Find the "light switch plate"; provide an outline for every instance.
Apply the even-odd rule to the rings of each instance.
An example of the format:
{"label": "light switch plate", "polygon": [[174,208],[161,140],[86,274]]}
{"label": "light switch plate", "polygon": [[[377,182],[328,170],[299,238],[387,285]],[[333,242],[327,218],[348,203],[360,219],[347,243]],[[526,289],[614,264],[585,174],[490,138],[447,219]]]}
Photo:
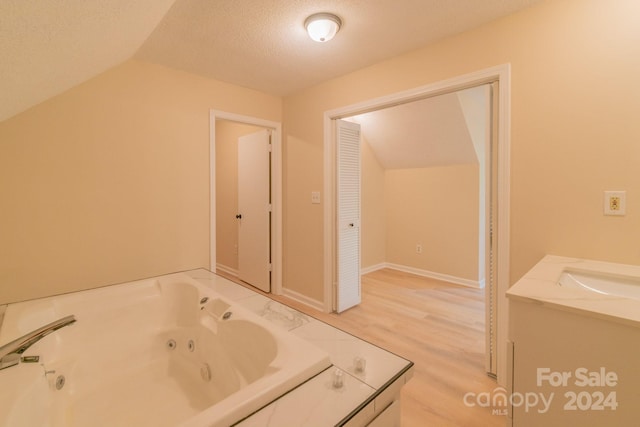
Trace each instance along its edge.
{"label": "light switch plate", "polygon": [[604,191],[604,215],[613,215],[622,216],[626,214],[626,191]]}

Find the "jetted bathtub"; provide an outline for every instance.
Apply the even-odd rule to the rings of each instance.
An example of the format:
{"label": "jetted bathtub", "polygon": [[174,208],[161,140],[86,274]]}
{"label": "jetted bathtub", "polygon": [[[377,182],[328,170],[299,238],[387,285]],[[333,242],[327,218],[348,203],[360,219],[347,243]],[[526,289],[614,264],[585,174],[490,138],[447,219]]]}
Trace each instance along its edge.
{"label": "jetted bathtub", "polygon": [[64,316],[74,315],[77,321],[48,335],[28,348],[21,356],[40,356],[38,361],[28,358],[19,365],[0,370],[0,425],[13,426],[228,426],[242,419],[330,366],[328,355],[316,347],[273,325],[251,312],[227,300],[185,274],[180,273],[161,277],[58,296],[12,304],[7,307],[0,332],[0,346]]}

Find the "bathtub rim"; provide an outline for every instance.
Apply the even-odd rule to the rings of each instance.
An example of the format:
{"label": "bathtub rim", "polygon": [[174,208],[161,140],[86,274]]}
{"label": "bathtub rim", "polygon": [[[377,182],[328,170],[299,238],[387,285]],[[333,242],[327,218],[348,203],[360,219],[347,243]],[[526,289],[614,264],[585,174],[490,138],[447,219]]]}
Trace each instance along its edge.
{"label": "bathtub rim", "polygon": [[[244,387],[183,421],[180,425],[189,426],[214,425],[222,423],[235,423],[255,412],[332,366],[329,356],[325,351],[262,318],[237,302],[228,298],[215,289],[202,283],[185,272],[178,272],[149,278],[99,287],[92,289],[66,293],[23,301],[15,304],[17,312],[10,312],[9,316],[16,317],[16,320],[10,318],[14,328],[19,329],[18,317],[23,310],[27,314],[29,303],[41,303],[45,306],[54,304],[55,299],[69,297],[86,292],[94,293],[99,296],[101,292],[109,291],[109,288],[137,286],[144,292],[146,288],[154,288],[154,296],[162,296],[163,284],[185,285],[195,289],[199,299],[204,295],[221,300],[229,304],[233,320],[244,320],[257,325],[273,336],[277,343],[278,351],[274,359],[269,362],[269,366],[277,362],[276,371],[267,374],[248,384]],[[4,319],[0,327],[0,338],[7,336],[8,342],[14,339],[11,334],[7,335]],[[197,319],[207,315],[200,310],[197,301],[193,301]],[[283,351],[294,363],[283,364],[280,359]],[[54,364],[67,359],[52,358],[48,363]],[[198,322],[195,326],[203,326]]]}

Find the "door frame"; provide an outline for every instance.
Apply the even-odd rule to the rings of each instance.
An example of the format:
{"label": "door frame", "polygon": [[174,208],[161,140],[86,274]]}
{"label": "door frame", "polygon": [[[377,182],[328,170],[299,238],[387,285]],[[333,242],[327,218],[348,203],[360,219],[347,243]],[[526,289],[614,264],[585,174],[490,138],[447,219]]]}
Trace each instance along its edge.
{"label": "door frame", "polygon": [[[510,124],[511,68],[509,63],[500,65],[404,91],[327,111],[324,114],[324,264],[323,274],[324,294],[324,308],[326,312],[334,311],[335,291],[336,253],[335,240],[336,190],[335,186],[337,170],[336,163],[335,120],[422,99],[498,81],[497,165],[492,165],[497,175],[497,248],[496,252],[497,318],[496,336],[498,352],[497,363],[497,380],[500,385],[506,385],[506,350],[508,319],[508,302],[506,295],[509,285],[509,236],[510,224],[509,211],[510,189]],[[490,285],[484,287],[489,292]]]}
{"label": "door frame", "polygon": [[216,120],[224,120],[244,124],[252,125],[272,130],[271,149],[271,198],[272,211],[271,234],[272,273],[271,278],[271,293],[279,296],[282,292],[282,181],[282,123],[211,109],[210,114],[210,133],[209,162],[210,177],[210,270],[215,272],[216,266],[216,183],[215,175],[216,153]]}

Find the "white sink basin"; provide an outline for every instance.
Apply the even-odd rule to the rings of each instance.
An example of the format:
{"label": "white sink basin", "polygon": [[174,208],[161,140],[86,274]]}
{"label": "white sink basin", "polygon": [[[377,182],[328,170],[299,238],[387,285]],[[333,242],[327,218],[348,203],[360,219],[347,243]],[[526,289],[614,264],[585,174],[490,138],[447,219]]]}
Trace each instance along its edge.
{"label": "white sink basin", "polygon": [[567,288],[581,289],[600,294],[615,296],[640,300],[640,278],[632,277],[611,275],[606,273],[586,272],[570,271],[564,270],[558,281],[558,285]]}

